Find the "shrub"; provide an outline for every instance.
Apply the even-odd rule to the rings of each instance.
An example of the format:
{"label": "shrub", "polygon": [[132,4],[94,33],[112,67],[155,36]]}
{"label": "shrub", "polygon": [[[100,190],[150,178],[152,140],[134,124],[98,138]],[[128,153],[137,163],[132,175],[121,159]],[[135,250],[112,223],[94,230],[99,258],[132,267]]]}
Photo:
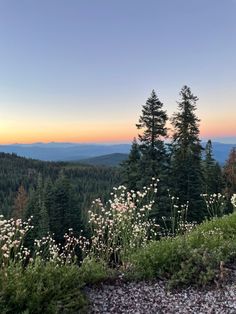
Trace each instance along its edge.
{"label": "shrub", "polygon": [[236,213],[228,216],[207,221],[196,227],[192,232],[173,238],[164,238],[157,242],[151,243],[130,256],[130,262],[132,266],[132,273],[128,274],[129,277],[139,279],[151,279],[161,277],[169,279],[170,284],[174,286],[182,284],[185,285],[191,284],[204,285],[214,280],[219,275],[220,269],[220,263],[227,262],[236,257]]}
{"label": "shrub", "polygon": [[38,260],[32,265],[30,265],[24,269],[18,264],[11,265],[3,271],[0,272],[0,313],[7,313],[74,313],[79,311],[81,313],[85,312],[87,302],[80,290],[82,283],[78,269],[78,267],[74,265],[66,265],[58,267],[51,263],[45,263],[39,260]]}
{"label": "shrub", "polygon": [[80,268],[79,269],[79,273],[81,281],[84,284],[93,284],[104,280],[109,278],[114,275],[113,274],[112,270],[108,269],[106,263],[100,260],[95,260],[97,259],[93,258],[86,257],[83,261]]}

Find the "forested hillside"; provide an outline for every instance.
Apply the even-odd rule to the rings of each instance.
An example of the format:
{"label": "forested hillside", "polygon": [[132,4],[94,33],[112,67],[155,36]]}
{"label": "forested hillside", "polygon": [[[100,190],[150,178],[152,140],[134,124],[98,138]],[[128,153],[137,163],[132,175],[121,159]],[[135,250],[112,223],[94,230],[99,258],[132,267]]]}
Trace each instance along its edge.
{"label": "forested hillside", "polygon": [[[61,225],[68,225],[62,229],[73,227],[75,220],[83,219],[84,213],[90,208],[92,200],[98,197],[106,198],[112,187],[120,182],[119,170],[114,168],[83,165],[76,163],[66,163],[46,162],[20,157],[14,154],[10,154],[0,153],[0,213],[7,217],[26,218],[32,214],[37,221],[34,221],[35,225],[47,224],[46,229],[57,222],[55,218],[61,220]],[[41,211],[45,211],[44,216],[50,215],[48,217],[40,217]],[[67,222],[65,216],[72,215]],[[50,222],[50,217],[55,221]],[[57,229],[52,231],[57,233]],[[44,229],[46,226],[40,226]]]}
{"label": "forested hillside", "polygon": [[80,160],[81,163],[86,164],[94,165],[111,166],[118,166],[128,158],[128,154],[127,154],[113,153],[115,154],[104,155],[86,159]]}

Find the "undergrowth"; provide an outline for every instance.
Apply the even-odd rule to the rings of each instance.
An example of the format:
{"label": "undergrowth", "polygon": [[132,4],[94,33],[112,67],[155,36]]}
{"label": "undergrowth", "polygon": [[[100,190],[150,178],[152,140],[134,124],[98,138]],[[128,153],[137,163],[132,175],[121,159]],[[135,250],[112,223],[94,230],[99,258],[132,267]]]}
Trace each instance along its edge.
{"label": "undergrowth", "polygon": [[38,259],[35,263],[24,268],[18,263],[13,264],[0,271],[0,313],[4,314],[11,313],[34,314],[45,313],[49,314],[64,313],[87,313],[88,302],[81,289],[88,283],[94,283],[107,278],[108,274],[105,265],[91,260],[86,260],[80,268],[76,265],[66,265],[55,267],[55,264],[48,262],[46,263]]}
{"label": "undergrowth", "polygon": [[130,272],[126,274],[128,278],[137,279],[145,279],[164,278],[169,280],[170,286],[191,285],[205,286],[213,281],[222,279],[222,265],[233,260],[236,256],[236,213],[220,218],[215,218],[210,221],[204,222],[189,233],[172,238],[166,238],[150,243],[144,248],[142,248],[131,255],[129,260],[132,267]]}

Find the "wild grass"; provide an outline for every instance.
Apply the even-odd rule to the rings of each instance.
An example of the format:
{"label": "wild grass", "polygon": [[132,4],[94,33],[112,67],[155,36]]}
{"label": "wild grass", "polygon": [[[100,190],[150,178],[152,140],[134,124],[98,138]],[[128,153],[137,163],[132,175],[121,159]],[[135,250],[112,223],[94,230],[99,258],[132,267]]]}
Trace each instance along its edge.
{"label": "wild grass", "polygon": [[203,286],[222,277],[222,266],[226,263],[232,261],[236,258],[236,213],[220,218],[216,218],[205,222],[198,226],[191,232],[172,238],[164,238],[159,241],[152,242],[145,247],[130,256],[130,263],[132,266],[132,273],[126,275],[130,278],[137,279],[148,279],[163,278],[168,279],[171,286],[190,285],[197,285]]}
{"label": "wild grass", "polygon": [[106,267],[101,263],[96,262],[92,260],[86,260],[80,268],[76,265],[71,265],[67,264],[55,267],[55,264],[37,259],[34,264],[31,264],[24,268],[18,263],[11,264],[7,268],[0,270],[0,313],[32,313],[36,314],[43,313],[51,314],[62,313],[87,313],[88,302],[81,289],[88,283],[94,283],[106,279],[108,275]]}

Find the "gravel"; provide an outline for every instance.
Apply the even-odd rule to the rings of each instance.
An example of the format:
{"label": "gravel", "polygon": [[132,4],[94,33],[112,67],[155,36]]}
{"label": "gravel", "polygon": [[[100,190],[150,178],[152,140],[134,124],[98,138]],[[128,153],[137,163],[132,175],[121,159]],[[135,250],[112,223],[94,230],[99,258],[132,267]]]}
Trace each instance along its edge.
{"label": "gravel", "polygon": [[128,283],[120,281],[112,283],[103,283],[97,286],[87,287],[85,291],[91,303],[89,314],[101,313],[104,314],[120,314],[124,313],[141,314],[175,314],[179,313],[184,314],[196,313],[197,314],[236,314],[236,284],[230,283],[221,288],[214,288],[206,290],[199,290],[192,288],[185,289],[180,291],[172,292],[168,291],[164,282],[130,282]]}

